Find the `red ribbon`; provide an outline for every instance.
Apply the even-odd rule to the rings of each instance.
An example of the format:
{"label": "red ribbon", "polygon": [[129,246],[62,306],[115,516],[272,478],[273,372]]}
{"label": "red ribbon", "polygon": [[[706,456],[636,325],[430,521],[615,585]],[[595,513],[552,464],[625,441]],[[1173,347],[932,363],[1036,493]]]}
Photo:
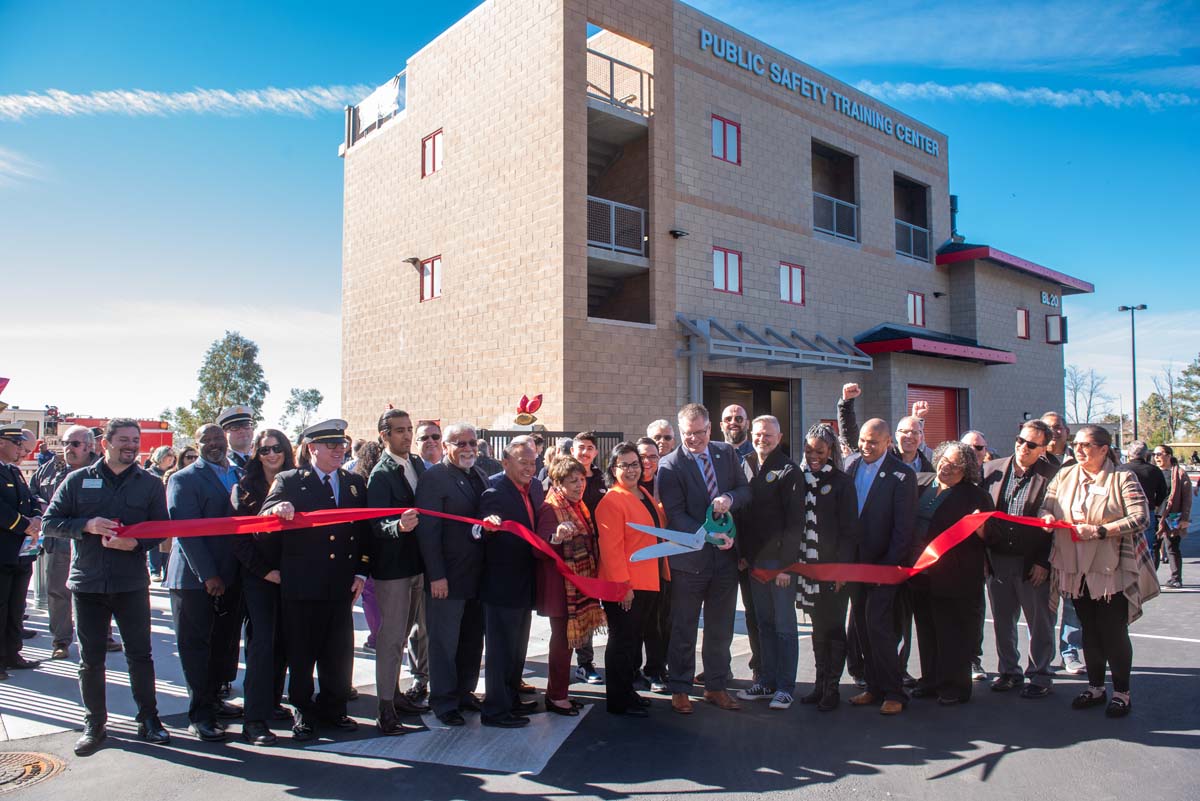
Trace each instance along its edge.
{"label": "red ribbon", "polygon": [[755,578],[762,582],[772,581],[778,574],[785,572],[804,576],[819,582],[858,582],[874,584],[900,584],[937,563],[943,555],[975,533],[990,518],[1041,528],[1060,528],[1074,530],[1074,525],[1063,521],[1048,523],[1038,518],[1011,515],[1002,512],[994,511],[966,515],[931,541],[911,567],[854,563],[829,563],[809,564],[797,562],[781,570],[755,569],[751,572]]}
{"label": "red ribbon", "polygon": [[[272,515],[160,521],[150,521],[128,526],[119,526],[115,529],[117,536],[145,539],[154,539],[264,533],[331,525],[401,515],[409,508],[349,508],[295,513],[291,521]],[[627,582],[615,582],[577,575],[569,568],[555,550],[544,540],[526,527],[514,521],[503,521],[498,528],[519,537],[552,560],[557,571],[585,595],[601,600],[617,602],[624,600],[630,588]],[[418,513],[474,525],[485,525],[482,520],[417,508]]]}

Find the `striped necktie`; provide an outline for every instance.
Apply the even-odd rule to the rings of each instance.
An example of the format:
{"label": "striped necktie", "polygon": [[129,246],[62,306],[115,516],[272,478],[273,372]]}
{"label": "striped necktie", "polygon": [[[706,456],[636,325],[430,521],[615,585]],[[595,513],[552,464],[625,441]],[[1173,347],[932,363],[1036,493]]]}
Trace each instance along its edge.
{"label": "striped necktie", "polygon": [[702,466],[702,471],[707,489],[709,494],[710,501],[716,498],[719,494],[716,476],[708,453],[699,454]]}

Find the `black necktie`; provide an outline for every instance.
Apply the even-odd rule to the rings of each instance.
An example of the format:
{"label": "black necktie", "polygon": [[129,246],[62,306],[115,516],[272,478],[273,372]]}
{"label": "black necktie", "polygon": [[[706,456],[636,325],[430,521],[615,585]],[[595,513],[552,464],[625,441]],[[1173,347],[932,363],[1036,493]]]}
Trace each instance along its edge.
{"label": "black necktie", "polygon": [[330,475],[325,475],[323,479],[324,484],[329,496],[329,498],[335,509],[337,506],[337,500],[333,489]]}

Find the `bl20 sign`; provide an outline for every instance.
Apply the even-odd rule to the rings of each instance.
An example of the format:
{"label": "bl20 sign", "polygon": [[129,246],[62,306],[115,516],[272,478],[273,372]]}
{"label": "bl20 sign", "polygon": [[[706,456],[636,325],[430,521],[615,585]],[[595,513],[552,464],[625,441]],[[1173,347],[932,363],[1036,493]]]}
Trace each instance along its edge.
{"label": "bl20 sign", "polygon": [[1041,304],[1055,308],[1059,308],[1060,304],[1060,299],[1058,295],[1043,291],[1041,294]]}

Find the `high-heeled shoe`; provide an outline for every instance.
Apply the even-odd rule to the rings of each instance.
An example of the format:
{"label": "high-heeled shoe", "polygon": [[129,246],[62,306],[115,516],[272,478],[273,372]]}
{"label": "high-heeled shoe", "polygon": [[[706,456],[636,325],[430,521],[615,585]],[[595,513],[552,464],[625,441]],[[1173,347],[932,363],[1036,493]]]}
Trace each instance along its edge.
{"label": "high-heeled shoe", "polygon": [[547,711],[548,712],[565,716],[577,716],[580,714],[578,709],[573,705],[565,708],[558,705],[548,698],[544,698],[544,704]]}

